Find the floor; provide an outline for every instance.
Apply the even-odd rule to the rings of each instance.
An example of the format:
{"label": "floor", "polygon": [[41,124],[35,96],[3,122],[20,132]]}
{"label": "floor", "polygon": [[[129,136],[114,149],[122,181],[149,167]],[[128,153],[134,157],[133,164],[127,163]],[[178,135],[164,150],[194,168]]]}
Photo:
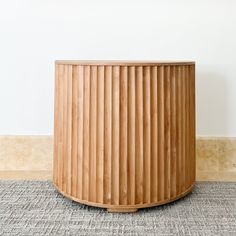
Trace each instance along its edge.
{"label": "floor", "polygon": [[107,213],[106,210],[87,206],[76,203],[64,197],[56,191],[50,180],[0,180],[0,235],[105,235],[190,235],[236,235],[236,182],[197,182],[193,192],[184,198],[172,203],[162,206],[141,210],[136,213],[127,214]]}

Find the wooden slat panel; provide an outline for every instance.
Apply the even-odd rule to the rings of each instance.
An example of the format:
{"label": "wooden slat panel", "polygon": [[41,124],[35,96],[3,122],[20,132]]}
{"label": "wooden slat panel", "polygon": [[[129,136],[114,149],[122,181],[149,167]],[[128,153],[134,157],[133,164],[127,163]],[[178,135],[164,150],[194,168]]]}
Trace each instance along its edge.
{"label": "wooden slat panel", "polygon": [[64,114],[63,109],[64,102],[63,97],[64,99],[64,92],[63,94],[64,88],[64,66],[62,65],[61,64],[58,68],[58,77],[59,75],[58,82],[59,95],[58,100],[59,105],[58,108],[58,118],[59,122],[58,123],[60,124],[58,128],[59,132],[58,133],[59,137],[58,138],[58,186],[60,186],[62,190],[63,188],[63,176],[64,168],[63,161],[64,163],[63,152],[63,132],[64,128],[63,123],[63,118]]}
{"label": "wooden slat panel", "polygon": [[181,67],[179,66],[177,67],[176,68],[176,91],[176,118],[177,136],[177,157],[178,157],[176,165],[176,170],[177,172],[176,179],[177,177],[176,182],[177,186],[176,187],[176,194],[179,194],[181,191],[181,179],[182,171],[181,173],[182,161],[182,149],[181,140],[182,136],[181,134],[182,130],[181,129],[182,121],[181,102]]}
{"label": "wooden slat panel", "polygon": [[59,134],[59,95],[60,97],[59,90],[59,65],[55,65],[55,80],[54,100],[54,145],[53,164],[53,181],[57,186],[58,182],[58,166],[59,144],[59,140],[58,142],[59,137],[58,132]]}
{"label": "wooden slat panel", "polygon": [[189,124],[190,113],[189,102],[190,102],[189,86],[190,83],[188,82],[190,81],[189,76],[189,66],[185,66],[185,74],[186,92],[185,90],[186,98],[186,133],[186,168],[186,181],[185,185],[186,188],[190,186],[190,160],[189,162],[190,154],[190,147],[189,149],[190,144],[190,140],[189,131],[190,131]]}
{"label": "wooden slat panel", "polygon": [[170,173],[171,158],[170,155],[171,153],[170,144],[171,146],[170,139],[171,141],[170,136],[170,103],[170,68],[168,65],[165,69],[165,79],[164,83],[165,95],[165,102],[164,106],[165,118],[164,126],[165,132],[165,146],[164,150],[165,156],[165,178],[164,176],[165,182],[165,199],[171,198],[170,197]]}
{"label": "wooden slat panel", "polygon": [[196,152],[195,154],[196,149],[195,144],[196,146],[195,137],[195,115],[195,65],[191,65],[190,68],[190,126],[191,130],[190,139],[191,139],[190,148],[191,152],[190,155],[192,167],[191,171],[192,175],[191,181],[193,182],[195,181],[196,167],[195,168],[196,161],[196,157],[195,159]]}
{"label": "wooden slat panel", "polygon": [[119,203],[119,170],[120,166],[119,164],[120,146],[120,142],[119,144],[120,138],[120,118],[119,120],[120,114],[120,70],[119,66],[114,66],[112,72],[112,203],[118,205]]}
{"label": "wooden slat panel", "polygon": [[135,143],[135,118],[136,120],[135,109],[136,105],[135,104],[135,67],[133,66],[129,67],[128,82],[128,200],[129,198],[128,203],[134,205],[135,203],[135,160],[136,156]]}
{"label": "wooden slat panel", "polygon": [[67,176],[68,180],[67,187],[67,191],[71,196],[72,180],[72,98],[72,79],[73,67],[72,65],[68,65],[68,104],[67,117],[68,115],[68,124],[67,122],[68,128],[67,140],[68,142],[67,146],[68,150],[68,171]]}
{"label": "wooden slat panel", "polygon": [[171,119],[170,123],[171,143],[171,173],[171,197],[174,197],[176,194],[176,182],[177,174],[176,170],[177,154],[177,142],[176,122],[177,118],[176,107],[176,100],[177,102],[176,95],[176,79],[177,81],[176,72],[176,67],[172,66],[174,67],[171,67],[170,89],[170,109],[171,113],[170,115]]}
{"label": "wooden slat panel", "polygon": [[195,66],[193,65],[191,65],[189,69],[189,101],[190,105],[189,109],[190,119],[190,132],[189,136],[190,142],[189,146],[190,150],[189,156],[190,160],[191,167],[190,170],[191,177],[190,175],[190,185],[192,181],[195,181],[195,158],[194,161],[192,157],[195,157],[195,77]]}
{"label": "wooden slat panel", "polygon": [[143,68],[140,66],[136,68],[136,93],[135,91],[136,97],[136,101],[135,103],[136,107],[136,111],[135,132],[136,130],[135,137],[136,138],[135,143],[136,158],[135,161],[135,175],[136,187],[135,192],[136,190],[135,196],[136,200],[136,204],[140,204],[143,203]]}
{"label": "wooden slat panel", "polygon": [[128,163],[127,156],[128,158],[127,147],[128,149],[127,143],[128,145],[128,71],[127,67],[123,66],[121,67],[120,68],[120,174],[120,194],[120,199],[119,204],[123,204],[126,205],[127,203],[127,182],[128,168],[127,170]]}
{"label": "wooden slat panel", "polygon": [[193,163],[192,158],[191,159],[193,153],[192,146],[193,141],[192,138],[193,129],[192,124],[193,116],[192,111],[192,107],[190,106],[194,105],[192,103],[192,67],[190,66],[188,66],[188,71],[189,71],[188,75],[189,85],[188,87],[189,91],[189,138],[189,158],[189,186],[190,186],[193,180],[193,174],[194,172],[192,168],[193,167]]}
{"label": "wooden slat panel", "polygon": [[196,97],[195,92],[195,65],[191,65],[191,77],[190,75],[191,81],[191,103],[190,108],[191,106],[191,111],[190,111],[192,115],[191,117],[192,125],[191,124],[192,130],[192,143],[191,148],[192,152],[191,156],[193,165],[192,169],[193,177],[192,181],[194,182],[196,178],[196,117],[195,98],[196,100],[195,95]]}
{"label": "wooden slat panel", "polygon": [[67,147],[68,143],[67,137],[68,123],[68,119],[67,114],[68,110],[68,100],[67,102],[68,96],[68,66],[64,66],[63,83],[63,161],[62,166],[63,164],[63,171],[62,188],[64,192],[67,192],[67,183],[68,159],[68,151]]}
{"label": "wooden slat panel", "polygon": [[67,79],[68,81],[67,106],[67,118],[68,116],[67,125],[67,154],[68,162],[67,169],[68,167],[67,174],[67,192],[70,196],[71,195],[72,177],[72,65],[68,65],[68,75]]}
{"label": "wooden slat panel", "polygon": [[97,94],[97,179],[96,177],[97,181],[96,183],[97,187],[97,202],[102,203],[103,203],[104,189],[103,181],[104,177],[104,164],[105,166],[104,159],[104,66],[99,66],[98,69],[98,76],[97,81],[98,79],[97,86],[98,87]]}
{"label": "wooden slat panel", "polygon": [[78,172],[77,176],[78,180],[77,179],[78,185],[78,189],[77,193],[79,198],[83,199],[83,178],[84,178],[83,174],[84,170],[83,165],[84,167],[84,160],[83,162],[84,157],[83,146],[84,124],[84,118],[83,114],[84,106],[84,79],[85,81],[84,74],[84,67],[82,66],[78,66],[78,70],[77,71],[78,75],[77,80],[77,84],[74,85],[76,88],[78,92],[77,105],[78,114],[77,115],[77,122],[78,122],[77,126],[77,130],[78,138],[77,137],[78,143],[77,151],[78,159],[78,166],[77,168]]}
{"label": "wooden slat panel", "polygon": [[158,199],[159,201],[164,200],[165,187],[165,183],[164,179],[165,175],[165,151],[164,153],[165,147],[165,128],[164,124],[165,120],[164,99],[165,95],[164,82],[164,68],[163,66],[158,69],[158,89],[157,93],[158,103],[158,119],[159,123],[158,128],[158,187],[159,185],[158,192]]}
{"label": "wooden slat panel", "polygon": [[182,116],[182,125],[181,129],[182,133],[182,138],[181,142],[182,146],[182,168],[181,172],[182,174],[181,189],[183,192],[185,188],[186,172],[186,151],[186,110],[185,101],[186,97],[185,95],[186,89],[186,85],[185,80],[186,80],[185,76],[185,72],[184,67],[181,67],[181,93],[182,97],[181,106],[181,110],[183,115]]}
{"label": "wooden slat panel", "polygon": [[97,66],[93,66],[91,67],[90,88],[90,151],[89,155],[90,159],[89,164],[90,162],[89,169],[89,200],[93,202],[96,202],[97,197],[96,193],[97,193],[96,177],[97,153],[96,145],[97,145],[96,141],[97,125]]}
{"label": "wooden slat panel", "polygon": [[158,101],[157,82],[158,84],[157,77],[157,68],[158,67],[154,66],[151,71],[151,189],[152,191],[151,196],[151,200],[152,202],[156,202],[158,198],[158,191],[157,193],[158,187],[158,137]]}
{"label": "wooden slat panel", "polygon": [[151,76],[150,67],[144,67],[144,74],[143,87],[144,85],[143,92],[143,101],[144,109],[143,113],[144,121],[144,125],[143,129],[144,135],[143,140],[144,138],[143,144],[144,142],[144,162],[143,160],[144,166],[144,179],[143,184],[144,190],[144,203],[150,203],[151,201],[151,105],[150,98],[151,100],[150,88],[150,84],[151,84],[150,80]]}
{"label": "wooden slat panel", "polygon": [[55,91],[55,118],[54,169],[53,182],[64,193],[76,200],[101,206],[114,207],[119,210],[120,205],[129,207],[126,211],[132,210],[139,204],[159,204],[174,199],[191,187],[195,179],[195,90],[194,65],[135,65],[131,66],[73,65],[56,66]]}
{"label": "wooden slat panel", "polygon": [[104,203],[109,204],[111,203],[111,181],[112,175],[111,177],[111,172],[112,166],[111,168],[112,152],[112,67],[110,66],[106,66],[105,69],[105,109],[104,120],[105,118],[104,125],[105,129],[104,142],[105,147],[104,150]]}
{"label": "wooden slat panel", "polygon": [[90,93],[90,67],[85,65],[84,70],[84,87],[83,116],[84,114],[83,121],[83,191],[82,189],[83,195],[83,199],[85,200],[89,200],[89,165],[90,143]]}
{"label": "wooden slat panel", "polygon": [[79,76],[78,70],[78,66],[73,66],[72,88],[72,155],[72,171],[72,187],[71,194],[78,197],[77,193],[78,189],[78,160],[77,156],[78,152],[78,121],[77,123],[78,115],[78,74]]}

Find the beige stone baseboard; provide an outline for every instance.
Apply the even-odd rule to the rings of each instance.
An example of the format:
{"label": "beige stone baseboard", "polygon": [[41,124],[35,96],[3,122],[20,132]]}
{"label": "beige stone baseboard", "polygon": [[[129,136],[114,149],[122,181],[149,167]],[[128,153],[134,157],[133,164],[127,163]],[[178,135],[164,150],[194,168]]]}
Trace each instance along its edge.
{"label": "beige stone baseboard", "polygon": [[204,171],[206,172],[197,171],[196,177],[197,181],[223,181],[232,182],[236,182],[236,172],[224,172],[220,171],[218,172]]}
{"label": "beige stone baseboard", "polygon": [[[51,179],[52,177],[53,142],[52,136],[0,136],[0,179]],[[196,153],[196,158],[197,160],[196,165],[197,181],[236,181],[236,138],[200,137],[197,138]]]}
{"label": "beige stone baseboard", "polygon": [[0,171],[48,171],[52,171],[53,149],[53,140],[52,136],[0,136]]}
{"label": "beige stone baseboard", "polygon": [[52,179],[52,171],[25,171],[21,170],[23,171],[0,171],[0,179],[11,180],[11,179],[14,180],[20,179],[21,180],[27,179],[28,180],[48,180]]}
{"label": "beige stone baseboard", "polygon": [[236,181],[236,138],[228,137],[198,137],[196,144],[196,164],[197,180],[202,181]]}

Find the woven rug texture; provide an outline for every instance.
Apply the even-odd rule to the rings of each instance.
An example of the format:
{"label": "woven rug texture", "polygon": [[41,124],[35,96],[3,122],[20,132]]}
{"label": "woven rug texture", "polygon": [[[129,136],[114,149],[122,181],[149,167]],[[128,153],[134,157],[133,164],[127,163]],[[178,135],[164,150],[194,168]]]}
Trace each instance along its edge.
{"label": "woven rug texture", "polygon": [[51,181],[24,181],[0,180],[0,235],[20,235],[24,236],[31,235],[101,235],[166,235],[164,236],[173,235],[210,235],[229,235],[236,236],[236,183],[222,182],[198,182],[191,193],[187,196],[177,201],[161,206],[140,210],[136,213],[109,213],[104,209],[86,206],[75,202],[62,196],[53,186]]}

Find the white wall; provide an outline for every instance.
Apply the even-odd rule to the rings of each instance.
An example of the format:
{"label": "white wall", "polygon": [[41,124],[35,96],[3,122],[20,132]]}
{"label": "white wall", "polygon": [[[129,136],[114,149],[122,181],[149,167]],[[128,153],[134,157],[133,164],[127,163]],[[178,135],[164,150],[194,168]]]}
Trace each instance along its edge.
{"label": "white wall", "polygon": [[75,0],[0,0],[0,134],[52,134],[53,126],[53,97],[54,75],[54,59],[156,59],[195,60],[197,64],[196,70],[197,84],[197,134],[215,136],[236,136],[236,0],[201,0],[195,1],[185,0],[144,0],[140,1],[124,0],[115,1],[109,0],[89,0],[85,1]]}

